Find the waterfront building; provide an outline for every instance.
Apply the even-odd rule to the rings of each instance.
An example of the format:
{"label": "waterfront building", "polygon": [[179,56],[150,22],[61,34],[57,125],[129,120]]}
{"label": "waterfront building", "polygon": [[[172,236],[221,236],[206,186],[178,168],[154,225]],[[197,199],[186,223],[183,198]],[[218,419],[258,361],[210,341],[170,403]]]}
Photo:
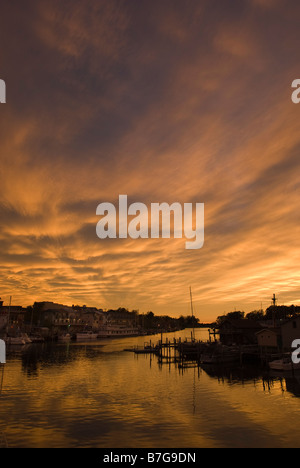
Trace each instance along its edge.
{"label": "waterfront building", "polygon": [[300,339],[300,317],[295,317],[285,320],[281,323],[275,327],[265,328],[258,332],[257,335],[258,344],[261,351],[270,352],[290,352],[292,348],[292,344],[294,340]]}
{"label": "waterfront building", "polygon": [[282,347],[282,336],[281,327],[274,328],[264,328],[260,331],[256,333],[259,348],[261,352],[268,353],[275,353],[281,351]]}
{"label": "waterfront building", "polygon": [[291,351],[292,343],[295,340],[299,340],[300,338],[300,317],[295,317],[282,324],[281,329],[283,350],[290,351]]}
{"label": "waterfront building", "polygon": [[0,332],[6,330],[8,325],[13,329],[20,329],[23,327],[25,314],[27,309],[21,306],[17,306],[13,305],[3,306],[4,302],[0,299]]}
{"label": "waterfront building", "polygon": [[262,327],[258,321],[247,319],[226,319],[220,324],[218,333],[219,333],[221,343],[225,345],[248,345],[257,344],[257,338],[256,333],[262,329]]}
{"label": "waterfront building", "polygon": [[90,310],[86,308],[80,310],[71,308],[69,310],[63,309],[51,309],[44,311],[41,315],[40,325],[44,327],[48,327],[51,331],[52,334],[60,334],[67,331],[70,333],[76,333],[86,328],[98,331],[103,325],[105,320],[103,312],[96,309]]}

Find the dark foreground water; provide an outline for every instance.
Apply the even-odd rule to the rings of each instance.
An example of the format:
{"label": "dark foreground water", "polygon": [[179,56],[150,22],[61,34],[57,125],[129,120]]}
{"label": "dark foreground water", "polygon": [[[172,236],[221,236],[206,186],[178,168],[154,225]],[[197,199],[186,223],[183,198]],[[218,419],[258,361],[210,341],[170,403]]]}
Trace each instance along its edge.
{"label": "dark foreground water", "polygon": [[[32,345],[16,350],[10,355],[4,371],[3,384],[0,400],[0,446],[37,448],[41,447],[158,448],[249,447],[300,447],[300,376],[273,374],[254,368],[189,368],[183,371],[172,365],[159,365],[157,359],[148,355],[135,355],[122,350],[150,339],[156,342],[159,336],[108,340],[86,343]],[[197,330],[196,338],[206,339],[207,331]],[[177,332],[174,336],[189,336],[189,332]]]}

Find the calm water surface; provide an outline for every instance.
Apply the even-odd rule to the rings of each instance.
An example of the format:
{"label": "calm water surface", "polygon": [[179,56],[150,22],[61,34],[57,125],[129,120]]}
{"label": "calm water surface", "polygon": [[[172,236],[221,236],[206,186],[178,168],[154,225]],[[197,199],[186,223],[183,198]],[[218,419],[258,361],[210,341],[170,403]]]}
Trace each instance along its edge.
{"label": "calm water surface", "polygon": [[[300,447],[300,376],[272,374],[266,371],[249,367],[229,369],[215,368],[188,368],[183,371],[173,364],[160,366],[156,357],[123,352],[124,349],[138,344],[142,345],[146,340],[158,341],[159,336],[101,340],[90,343],[81,343],[30,345],[16,350],[7,357],[0,400],[0,446],[40,448],[71,447],[137,448],[242,447]],[[196,339],[207,339],[207,330],[196,330]],[[187,330],[167,336],[185,337],[191,335]]]}

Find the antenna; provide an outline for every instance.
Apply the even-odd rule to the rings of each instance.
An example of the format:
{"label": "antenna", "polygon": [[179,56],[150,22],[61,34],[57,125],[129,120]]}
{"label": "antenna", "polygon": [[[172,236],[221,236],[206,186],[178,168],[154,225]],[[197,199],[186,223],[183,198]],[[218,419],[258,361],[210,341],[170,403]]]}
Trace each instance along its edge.
{"label": "antenna", "polygon": [[9,311],[7,321],[7,333],[8,333],[10,321],[11,309],[12,300],[12,296],[10,296],[9,309]]}
{"label": "antenna", "polygon": [[[275,328],[276,324],[276,313],[274,309],[272,313],[273,317],[273,325]],[[276,307],[276,303],[277,301],[276,296],[277,295],[273,294],[272,301],[273,307]]]}

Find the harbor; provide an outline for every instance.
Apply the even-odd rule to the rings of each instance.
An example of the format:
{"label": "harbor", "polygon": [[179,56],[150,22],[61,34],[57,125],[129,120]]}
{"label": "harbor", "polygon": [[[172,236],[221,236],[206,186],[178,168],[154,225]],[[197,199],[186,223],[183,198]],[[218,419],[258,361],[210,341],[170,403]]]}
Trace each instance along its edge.
{"label": "harbor", "polygon": [[[299,306],[277,306],[277,295],[273,294],[271,305],[264,311],[255,311],[246,315],[242,312],[231,312],[218,318],[207,331],[206,341],[196,339],[195,331],[202,326],[195,316],[192,292],[190,287],[190,316],[177,319],[167,316],[156,316],[151,312],[144,314],[122,308],[106,311],[85,306],[70,306],[49,302],[34,303],[32,307],[23,308],[18,306],[12,306],[12,296],[7,307],[0,298],[0,338],[6,344],[8,354],[11,348],[32,344],[52,342],[65,343],[72,341],[83,342],[103,341],[109,339],[144,337],[155,336],[141,345],[123,349],[134,354],[148,354],[156,356],[160,364],[174,364],[183,367],[192,363],[198,366],[205,364],[237,364],[244,365],[251,364],[261,367],[294,371],[298,369],[300,365],[292,360],[293,343],[299,341],[300,319]],[[178,338],[169,336],[181,330],[185,334]],[[192,328],[188,332],[184,324],[191,324]]]}
{"label": "harbor", "polygon": [[238,363],[242,366],[252,365],[261,368],[268,368],[276,370],[289,371],[294,372],[300,369],[300,365],[293,363],[291,353],[284,352],[273,354],[275,353],[262,352],[257,345],[226,346],[217,341],[213,342],[209,341],[206,342],[186,339],[184,340],[173,338],[173,340],[167,339],[164,341],[160,340],[155,344],[151,342],[145,342],[143,346],[138,346],[123,350],[137,354],[150,354],[156,356],[159,364],[173,364],[181,368],[194,366],[199,367],[206,364],[217,365],[235,365]]}
{"label": "harbor", "polygon": [[[299,0],[165,1],[90,0],[86,1],[16,0],[1,3],[0,154],[0,448],[102,448],[105,456],[95,451],[96,463],[121,463],[133,466],[184,461],[176,453],[190,448],[187,463],[201,464],[201,448],[300,448],[300,293],[299,260],[300,140]],[[137,449],[149,449],[151,457],[139,456]]]}
{"label": "harbor", "polygon": [[[233,365],[237,363],[243,366],[248,364],[279,371],[295,372],[300,369],[300,351],[294,349],[300,344],[299,334],[300,324],[299,307],[291,306],[292,307],[277,306],[277,298],[273,293],[272,304],[265,312],[261,311],[250,313],[245,317],[243,312],[232,312],[218,318],[214,327],[208,330],[208,337],[206,341],[195,339],[195,326],[190,332],[190,336],[185,335],[184,341],[182,337],[170,339],[167,337],[163,342],[163,334],[161,330],[161,338],[157,343],[145,342],[143,347],[136,347],[124,351],[131,351],[137,354],[152,354],[156,355],[160,364],[175,364],[182,368],[189,366],[193,363],[198,366],[205,365]],[[190,287],[190,297],[191,317],[194,318],[194,310],[192,292]]]}
{"label": "harbor", "polygon": [[[297,446],[300,434],[298,421],[300,416],[300,380],[298,374],[274,371],[265,367],[237,362],[220,364],[200,364],[194,360],[172,363],[173,343],[185,343],[185,339],[190,337],[191,329],[163,335],[162,360],[159,355],[128,352],[124,349],[143,349],[146,337],[133,337],[97,340],[40,343],[11,347],[4,372],[0,400],[0,431],[2,443],[10,447],[137,447],[186,447]],[[196,342],[205,342],[209,340],[209,329],[195,329]],[[156,345],[161,337],[154,335],[147,338],[147,343]]]}
{"label": "harbor", "polygon": [[292,361],[291,346],[300,328],[299,308],[278,306],[274,294],[271,306],[264,312],[245,314],[236,311],[217,318],[210,327],[204,327],[195,316],[192,291],[190,287],[190,316],[173,319],[167,316],[155,316],[151,311],[146,315],[124,309],[106,311],[76,306],[69,307],[53,303],[41,303],[25,310],[10,305],[6,308],[0,300],[0,315],[6,358],[0,366],[0,447],[50,447],[117,448],[180,447],[290,447],[297,446],[300,432],[294,429],[300,414],[300,366]]}

